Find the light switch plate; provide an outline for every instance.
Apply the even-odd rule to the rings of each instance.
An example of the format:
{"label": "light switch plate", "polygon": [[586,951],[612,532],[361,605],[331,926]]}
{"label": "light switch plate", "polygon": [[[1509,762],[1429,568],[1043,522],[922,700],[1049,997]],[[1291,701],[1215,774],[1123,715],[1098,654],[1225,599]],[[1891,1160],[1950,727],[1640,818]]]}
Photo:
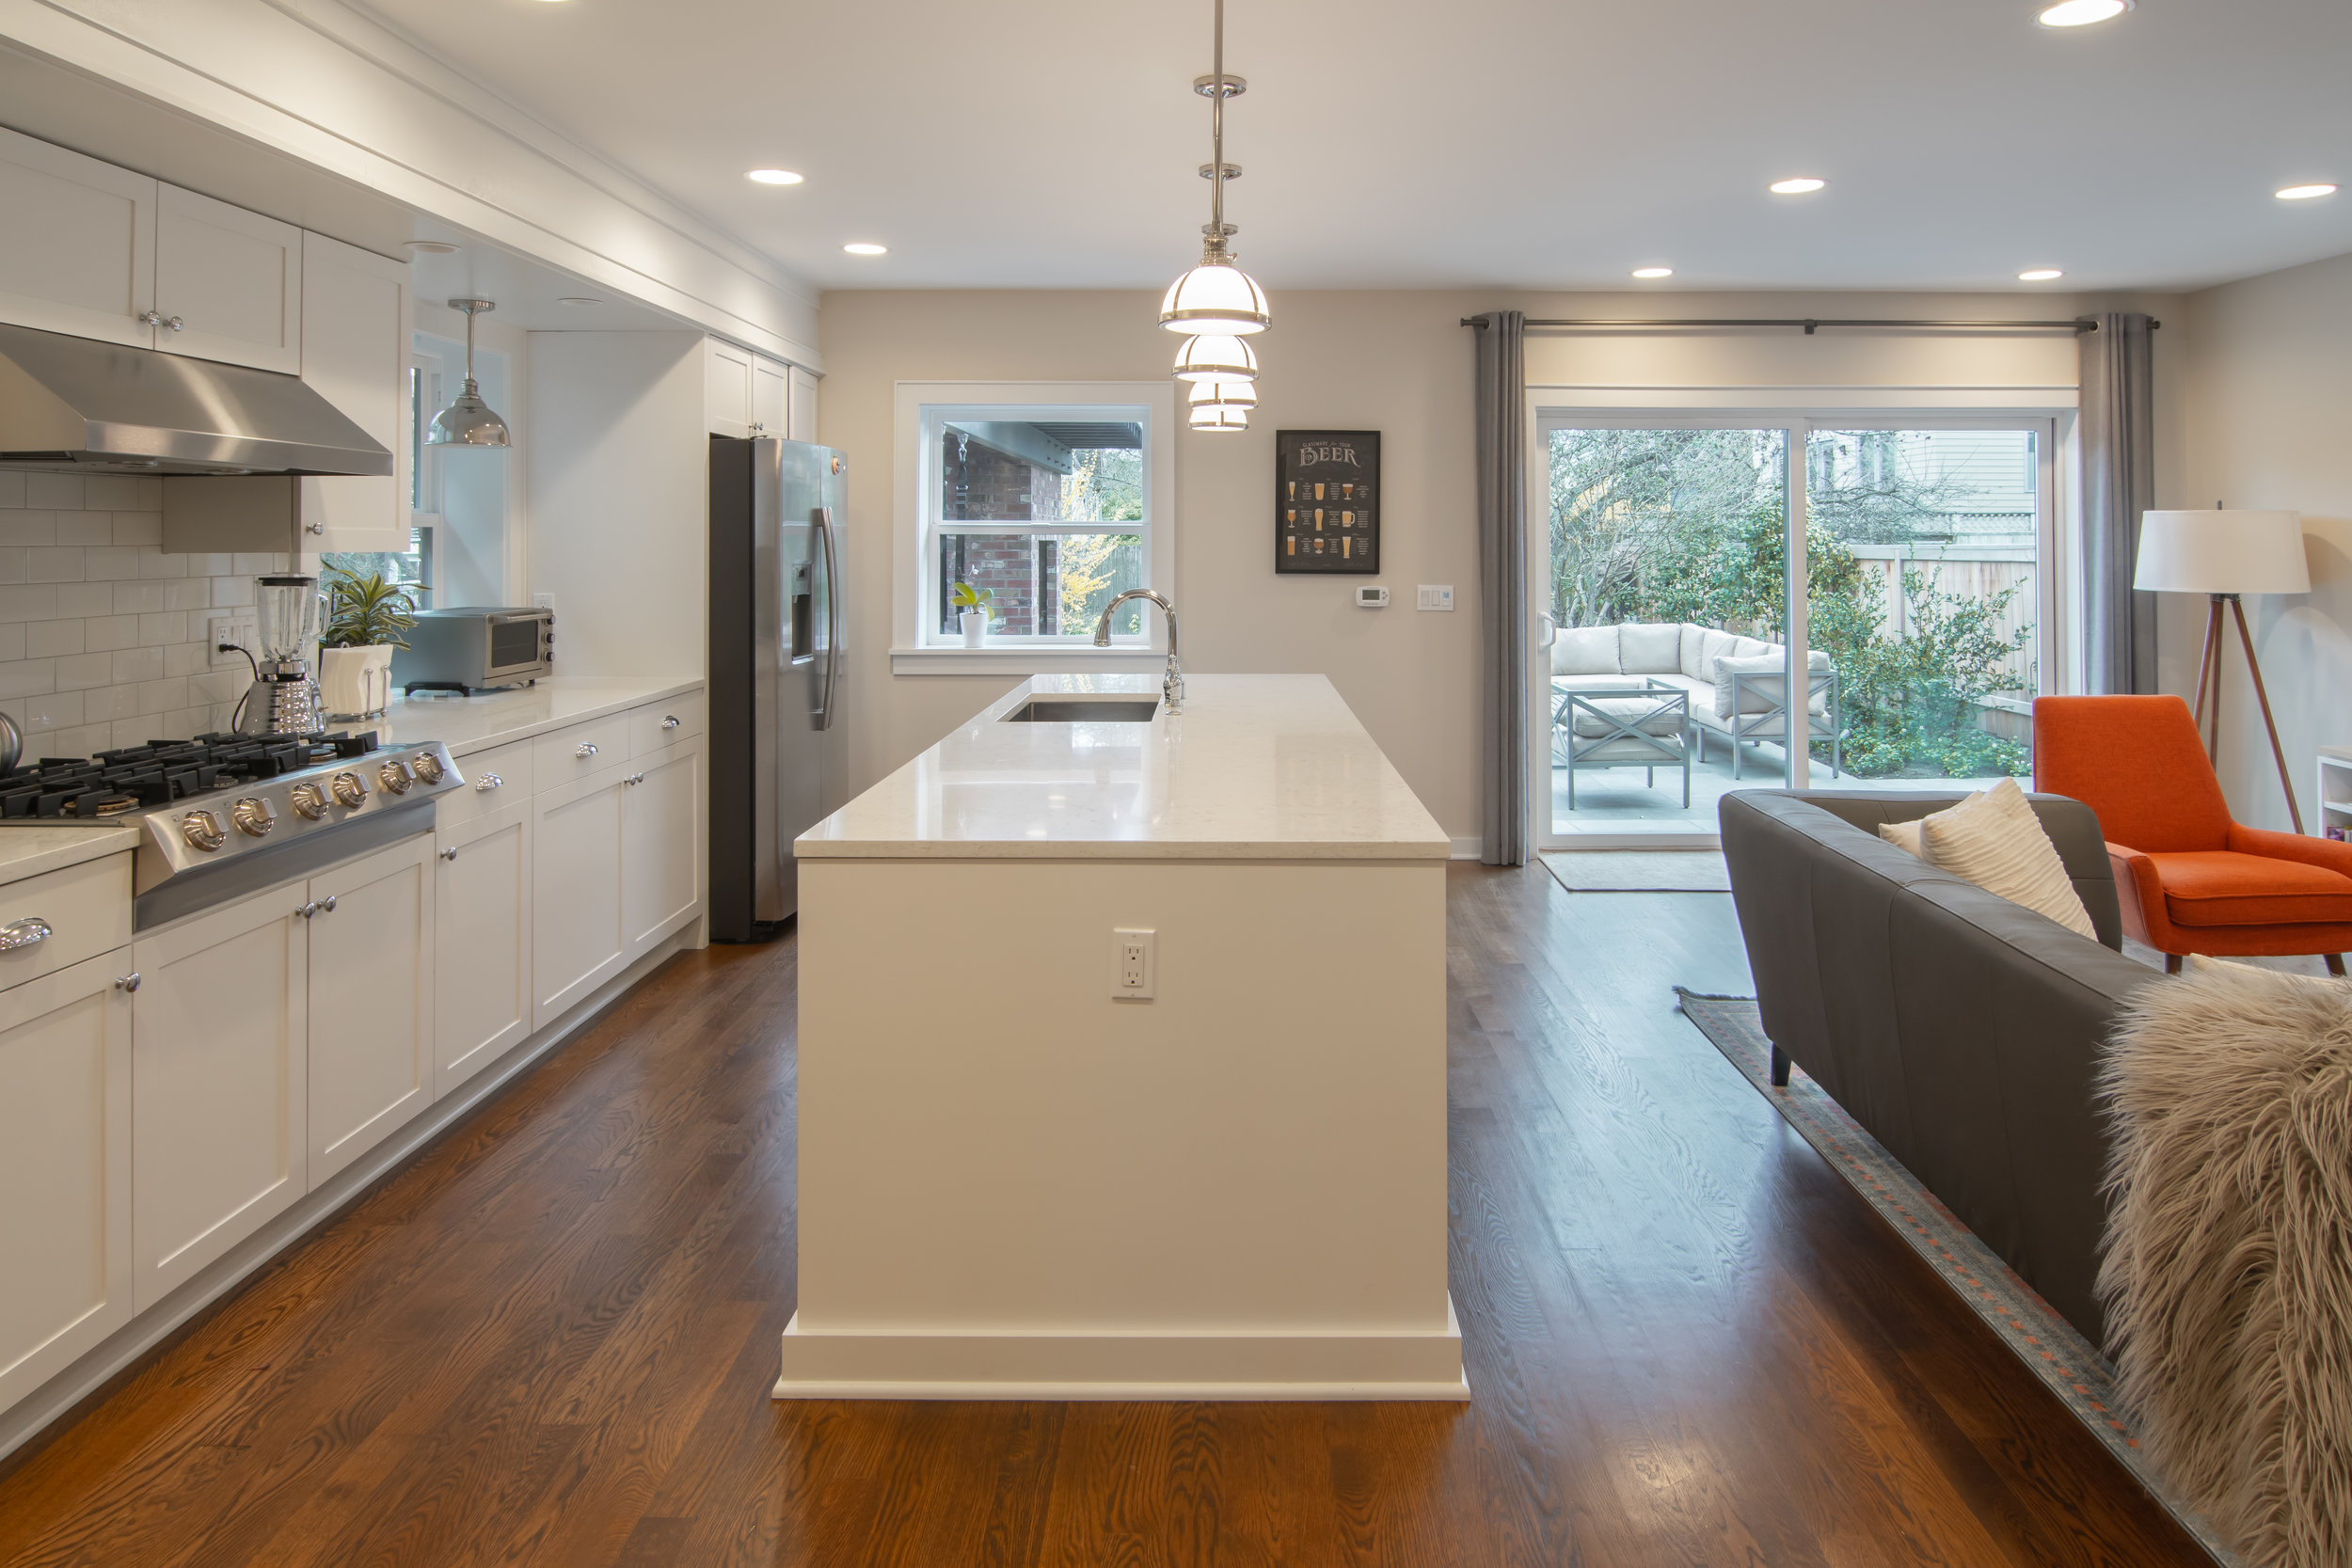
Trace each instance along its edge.
{"label": "light switch plate", "polygon": [[1115,928],[1113,933],[1111,991],[1114,1000],[1150,1001],[1154,998],[1156,982],[1156,931],[1147,928]]}
{"label": "light switch plate", "polygon": [[1422,610],[1452,611],[1454,607],[1453,585],[1439,585],[1421,584],[1418,589],[1418,599],[1417,608]]}

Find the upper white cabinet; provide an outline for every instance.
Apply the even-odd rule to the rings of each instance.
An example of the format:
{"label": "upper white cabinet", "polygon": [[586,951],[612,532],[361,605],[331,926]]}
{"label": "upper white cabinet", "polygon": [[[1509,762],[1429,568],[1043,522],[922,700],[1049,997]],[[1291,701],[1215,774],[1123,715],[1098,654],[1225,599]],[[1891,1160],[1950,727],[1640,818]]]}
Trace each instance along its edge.
{"label": "upper white cabinet", "polygon": [[737,437],[761,436],[814,440],[814,378],[797,367],[760,356],[738,345],[713,338],[705,340],[707,427],[710,434]]}
{"label": "upper white cabinet", "polygon": [[716,339],[706,339],[706,393],[707,430],[712,434],[740,438],[750,436],[754,420],[753,364],[755,357],[750,351]]}
{"label": "upper white cabinet", "polygon": [[153,345],[154,329],[144,317],[153,307],[158,182],[9,131],[0,132],[0,320],[45,330],[142,347]]}
{"label": "upper white cabinet", "polygon": [[302,380],[395,455],[395,473],[387,477],[310,477],[300,480],[301,546],[305,551],[405,551],[409,546],[409,443],[405,437],[406,408],[404,394],[413,315],[408,265],[320,235],[302,234],[300,369]]}
{"label": "upper white cabinet", "polygon": [[153,345],[167,352],[286,373],[302,371],[303,269],[300,229],[168,184],[160,185],[155,232],[155,312],[161,317]]}
{"label": "upper white cabinet", "polygon": [[787,430],[790,439],[810,443],[818,441],[817,377],[796,365],[790,369],[790,388]]}
{"label": "upper white cabinet", "polygon": [[752,392],[753,435],[781,437],[789,436],[788,404],[791,366],[755,356],[752,365]]}

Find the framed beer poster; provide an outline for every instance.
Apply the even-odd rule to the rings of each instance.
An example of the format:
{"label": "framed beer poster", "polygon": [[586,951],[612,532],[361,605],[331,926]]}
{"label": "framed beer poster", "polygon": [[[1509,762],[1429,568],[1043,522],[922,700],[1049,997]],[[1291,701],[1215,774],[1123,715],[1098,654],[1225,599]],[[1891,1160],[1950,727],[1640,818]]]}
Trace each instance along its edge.
{"label": "framed beer poster", "polygon": [[1281,430],[1277,432],[1275,562],[1279,574],[1373,575],[1379,570],[1379,528],[1384,500],[1380,491],[1380,432],[1375,431]]}

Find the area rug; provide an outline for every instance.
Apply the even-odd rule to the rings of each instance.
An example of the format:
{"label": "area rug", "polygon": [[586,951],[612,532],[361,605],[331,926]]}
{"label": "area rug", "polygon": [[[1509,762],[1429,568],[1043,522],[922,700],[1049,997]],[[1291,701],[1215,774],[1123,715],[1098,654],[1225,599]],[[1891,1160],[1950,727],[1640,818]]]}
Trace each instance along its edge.
{"label": "area rug", "polygon": [[1676,891],[1730,893],[1726,864],[1720,850],[1635,850],[1631,851],[1544,851],[1540,859],[1561,885],[1572,892]]}
{"label": "area rug", "polygon": [[1788,1087],[1770,1085],[1771,1040],[1763,1032],[1755,999],[1704,995],[1677,987],[1681,1011],[1978,1314],[2005,1344],[2224,1568],[2243,1566],[2201,1517],[2169,1495],[2140,1453],[2137,1421],[2119,1397],[2114,1367],[1799,1068],[1792,1069]]}

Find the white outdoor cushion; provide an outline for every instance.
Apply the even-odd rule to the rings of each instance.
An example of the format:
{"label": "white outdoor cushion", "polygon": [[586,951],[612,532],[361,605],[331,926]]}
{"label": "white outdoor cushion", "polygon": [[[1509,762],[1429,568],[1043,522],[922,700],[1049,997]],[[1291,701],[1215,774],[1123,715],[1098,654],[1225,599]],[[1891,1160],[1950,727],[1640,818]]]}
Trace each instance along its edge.
{"label": "white outdoor cushion", "polygon": [[[1591,706],[1627,723],[1645,734],[1665,737],[1681,734],[1685,715],[1679,706],[1663,710],[1658,701],[1636,698],[1612,698],[1593,700]],[[1570,707],[1569,718],[1575,736],[1588,739],[1620,733],[1618,729],[1597,714],[1580,707]]]}
{"label": "white outdoor cushion", "polygon": [[1961,876],[1987,891],[2042,913],[2085,937],[2095,939],[2095,929],[2056,848],[2014,779],[2003,778],[1989,789],[1920,821],[1929,863]]}
{"label": "white outdoor cushion", "polygon": [[1618,627],[1613,626],[1584,627],[1565,627],[1558,629],[1551,652],[1553,673],[1575,675],[1620,673]]}
{"label": "white outdoor cushion", "polygon": [[[1734,715],[1734,674],[1760,675],[1772,678],[1748,682],[1742,693],[1740,711],[1748,714],[1778,712],[1784,705],[1786,652],[1781,649],[1768,654],[1740,657],[1719,658],[1713,696],[1714,712],[1726,720]],[[1826,650],[1809,650],[1808,664],[1813,673],[1825,672],[1831,667]],[[1826,693],[1815,693],[1808,704],[1813,714],[1826,714]]]}
{"label": "white outdoor cushion", "polygon": [[1687,677],[1712,685],[1712,671],[1702,662],[1706,628],[1685,622],[1679,628],[1682,634],[1679,656],[1681,673]]}
{"label": "white outdoor cushion", "polygon": [[1621,668],[1628,673],[1670,673],[1679,670],[1682,629],[1678,624],[1659,625],[1627,624],[1619,627]]}
{"label": "white outdoor cushion", "polygon": [[1699,677],[1711,683],[1717,678],[1717,662],[1721,657],[1733,656],[1738,640],[1733,634],[1714,629],[1702,630],[1699,664]]}
{"label": "white outdoor cushion", "polygon": [[1779,657],[1785,653],[1785,649],[1756,639],[1745,637],[1736,637],[1733,647],[1728,657],[1747,658],[1769,656]]}

